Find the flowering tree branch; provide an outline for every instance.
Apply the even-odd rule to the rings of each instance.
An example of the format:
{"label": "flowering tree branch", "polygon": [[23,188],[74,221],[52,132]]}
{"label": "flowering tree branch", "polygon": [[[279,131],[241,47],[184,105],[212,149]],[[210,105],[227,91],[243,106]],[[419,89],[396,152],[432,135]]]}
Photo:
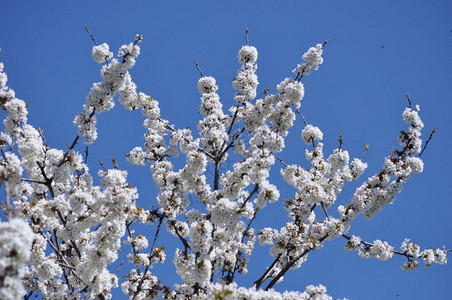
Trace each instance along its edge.
{"label": "flowering tree branch", "polygon": [[[406,181],[413,175],[423,171],[423,162],[420,157],[434,134],[433,130],[423,148],[420,137],[423,126],[417,106],[412,107],[411,98],[407,96],[409,104],[402,115],[409,127],[399,135],[400,150],[394,150],[384,161],[383,168],[357,188],[349,204],[337,206],[337,217],[332,209],[346,182],[359,179],[368,165],[363,160],[369,146],[365,146],[362,157],[352,159],[344,148],[342,134],[338,139],[339,145],[328,157],[323,154],[323,134],[320,128],[308,123],[300,111],[304,91],[303,78],[319,69],[326,41],[308,49],[293,71],[294,76],[283,79],[271,95],[268,88],[257,97],[257,49],[250,45],[246,27],[245,45],[238,52],[239,69],[233,81],[235,103],[225,112],[218,93],[218,86],[214,78],[203,73],[195,60],[195,65],[201,76],[197,86],[201,96],[199,111],[202,116],[195,135],[191,129],[178,129],[160,115],[159,101],[138,90],[129,72],[140,53],[139,43],[143,37],[137,34],[134,41],[120,47],[116,59],[106,43],[98,44],[90,30],[84,26],[94,44],[92,54],[94,61],[100,64],[102,81],[93,84],[82,110],[73,120],[78,130],[73,142],[64,150],[53,148],[48,144],[42,132],[27,123],[27,105],[6,85],[7,79],[0,63],[0,105],[5,112],[4,129],[0,134],[0,183],[5,186],[7,222],[0,223],[0,279],[0,295],[9,294],[27,299],[38,293],[44,298],[108,299],[119,285],[128,299],[177,299],[197,297],[201,299],[245,298],[274,299],[330,299],[324,286],[308,286],[305,291],[278,293],[272,289],[290,270],[301,267],[311,251],[322,247],[325,242],[341,237],[347,239],[345,251],[358,250],[362,258],[374,257],[384,261],[395,254],[407,257],[402,269],[412,271],[422,259],[426,266],[447,263],[447,248],[420,250],[419,246],[407,239],[402,244],[400,252],[381,240],[370,243],[348,234],[353,220],[362,213],[369,220],[386,205],[392,203]],[[138,206],[138,191],[127,178],[127,172],[113,159],[111,169],[102,163],[98,174],[101,183],[96,186],[87,163],[88,148],[97,138],[97,115],[113,109],[115,96],[126,110],[142,110],[145,131],[143,145],[133,148],[126,156],[131,165],[148,165],[157,190],[156,206],[148,209]],[[295,189],[295,196],[283,200],[288,214],[286,224],[280,228],[255,228],[258,212],[280,199],[280,191],[272,182],[270,172],[277,159],[282,164],[281,174],[285,181]],[[285,140],[298,114],[304,123],[301,138],[307,146],[305,156],[310,164],[310,168],[284,162],[279,154],[285,148]],[[163,227],[181,244],[174,251],[173,261],[181,282],[171,286],[162,283],[154,272],[154,265],[166,263],[167,248],[158,245]],[[245,274],[257,242],[261,245],[271,245],[270,252],[273,260],[249,289],[236,284],[238,274]],[[109,266],[118,260],[122,242],[129,246],[127,274],[120,284],[117,272],[111,274]],[[152,244],[137,224],[156,226]],[[178,155],[182,156],[185,163],[176,171],[173,159]],[[81,140],[86,144],[83,157],[76,149]],[[190,198],[202,204],[199,209],[190,208]],[[6,282],[14,282],[13,290]],[[213,175],[207,168],[214,167]]]}

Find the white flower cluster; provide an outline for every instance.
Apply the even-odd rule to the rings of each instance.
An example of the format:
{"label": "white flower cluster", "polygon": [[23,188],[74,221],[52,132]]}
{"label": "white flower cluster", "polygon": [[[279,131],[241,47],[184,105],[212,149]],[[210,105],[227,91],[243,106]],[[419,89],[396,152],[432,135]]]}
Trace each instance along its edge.
{"label": "white flower cluster", "polygon": [[308,145],[316,141],[321,141],[323,138],[323,134],[321,130],[317,127],[316,127],[309,124],[302,130],[302,138],[304,142]]}
{"label": "white flower cluster", "polygon": [[4,65],[1,61],[0,64],[0,100],[2,105],[2,109],[4,109],[4,103],[8,101],[15,98],[15,92],[6,85],[7,83],[8,77],[6,73],[4,71]]}
{"label": "white flower cluster", "polygon": [[301,64],[298,65],[293,71],[294,74],[298,74],[302,76],[308,75],[310,74],[312,70],[318,70],[320,64],[324,63],[323,62],[322,53],[323,55],[323,45],[318,43],[315,47],[311,47],[306,53],[304,53],[302,57],[305,62]]}
{"label": "white flower cluster", "polygon": [[[282,293],[276,291],[272,289],[266,290],[257,290],[254,288],[250,288],[238,287],[236,283],[229,284],[219,283],[214,284],[210,284],[196,295],[195,299],[205,300],[210,299],[223,299],[227,300],[238,299],[249,299],[272,300],[291,300],[295,299],[300,300],[332,300],[333,298],[326,293],[327,291],[326,287],[320,284],[317,286],[311,285],[307,286],[305,292],[290,291],[286,291]],[[182,295],[175,292],[168,292],[162,296],[166,299],[184,299],[184,295],[190,295],[194,293],[194,289],[185,284],[178,286],[178,290],[183,291]]]}
{"label": "white flower cluster", "polygon": [[232,82],[233,88],[239,92],[235,97],[238,103],[242,103],[250,100],[256,98],[256,90],[259,83],[257,75],[255,73],[257,69],[257,65],[256,62],[258,54],[257,49],[252,46],[244,46],[239,50],[238,59],[242,65],[240,70],[238,70],[237,75]]}
{"label": "white flower cluster", "polygon": [[144,300],[145,299],[158,299],[161,295],[160,288],[157,277],[156,277],[149,271],[144,274],[139,274],[134,268],[126,278],[128,280],[124,282],[121,286],[122,291],[125,295],[130,296],[130,299]]}
{"label": "white flower cluster", "polygon": [[202,94],[206,94],[215,93],[218,89],[218,85],[217,87],[215,78],[210,76],[206,76],[208,77],[203,77],[198,80],[198,91]]}
{"label": "white flower cluster", "polygon": [[408,131],[401,131],[399,138],[399,144],[404,148],[401,150],[393,151],[392,155],[385,158],[384,167],[378,174],[371,177],[356,190],[351,203],[347,209],[342,209],[343,219],[351,220],[361,213],[363,213],[367,219],[371,219],[375,213],[379,212],[385,205],[390,204],[394,201],[395,195],[401,191],[403,183],[410,178],[412,173],[416,174],[422,172],[423,168],[423,163],[421,158],[413,156],[421,151],[422,140],[420,139],[421,131],[423,124],[418,115],[417,111],[407,107],[403,113],[403,117],[406,122],[410,124]]}
{"label": "white flower cluster", "polygon": [[245,45],[239,50],[238,57],[239,63],[243,64],[250,63],[254,63],[257,61],[258,53],[256,48],[252,46]]}
{"label": "white flower cluster", "polygon": [[384,261],[392,257],[394,253],[394,248],[387,243],[388,242],[383,242],[379,240],[375,240],[372,245],[366,246],[359,251],[359,255],[364,258],[377,258],[380,260]]}
{"label": "white flower cluster", "polygon": [[353,235],[347,242],[344,248],[345,250],[345,251],[349,252],[357,250],[361,248],[362,247],[361,238]]}
{"label": "white flower cluster", "polygon": [[205,150],[212,153],[218,153],[220,149],[228,139],[227,130],[228,117],[224,115],[221,102],[219,100],[219,96],[216,92],[218,87],[214,78],[209,76],[200,78],[198,82],[198,89],[202,96],[201,98],[200,113],[204,115],[204,119],[200,120],[198,125],[198,129],[202,138],[200,139]]}
{"label": "white flower cluster", "polygon": [[[296,188],[297,191],[293,199],[286,199],[286,208],[289,212],[290,220],[277,234],[270,231],[261,231],[260,236],[261,243],[273,243],[270,252],[279,262],[274,268],[273,277],[277,280],[282,269],[290,262],[290,268],[298,268],[307,258],[308,252],[315,248],[320,248],[325,240],[332,240],[346,233],[349,229],[350,224],[340,219],[328,217],[323,221],[317,220],[314,208],[320,207],[325,211],[334,204],[346,181],[356,180],[364,171],[368,165],[355,157],[350,164],[349,153],[338,147],[328,158],[324,158],[322,141],[323,135],[320,129],[308,124],[302,132],[302,138],[307,145],[312,145],[313,150],[305,153],[306,157],[311,163],[311,168],[307,169],[294,165],[288,165],[281,172],[286,182]],[[352,249],[358,245],[350,244],[348,248]],[[340,210],[344,208],[339,206]]]}
{"label": "white flower cluster", "polygon": [[34,235],[28,223],[21,219],[15,218],[7,222],[0,222],[0,299],[8,300],[19,299],[26,294],[22,280],[25,274],[25,270],[30,258],[30,250],[34,237]]}
{"label": "white flower cluster", "polygon": [[120,48],[118,56],[123,57],[121,62],[116,59],[111,59],[113,55],[109,50],[109,46],[105,43],[94,47],[92,54],[95,61],[99,63],[106,62],[101,71],[103,82],[94,83],[92,88],[87,97],[87,104],[84,105],[84,111],[76,116],[74,123],[79,129],[78,134],[85,138],[85,143],[90,145],[97,137],[97,131],[96,127],[97,119],[94,114],[108,111],[114,107],[113,97],[119,92],[120,94],[120,102],[129,110],[141,107],[146,97],[137,95],[135,85],[131,80],[128,69],[134,66],[135,62],[135,58],[140,54],[140,48],[136,43],[125,45]]}
{"label": "white flower cluster", "polygon": [[98,63],[102,63],[106,61],[108,61],[113,57],[113,53],[109,51],[109,45],[105,43],[102,43],[104,44],[94,46],[92,50],[92,54],[94,61]]}
{"label": "white flower cluster", "polygon": [[434,249],[432,248],[421,251],[421,247],[408,239],[404,240],[400,248],[403,252],[394,251],[394,247],[390,246],[387,242],[383,242],[379,240],[376,240],[372,243],[363,242],[358,236],[351,236],[348,240],[345,246],[345,250],[348,252],[352,251],[359,250],[359,255],[364,258],[377,258],[383,261],[393,257],[394,254],[406,256],[407,259],[402,266],[402,269],[410,272],[420,265],[418,259],[422,259],[423,263],[428,267],[433,264],[447,264],[447,253],[444,246],[442,249]]}
{"label": "white flower cluster", "polygon": [[[118,286],[117,277],[108,271],[107,266],[116,260],[121,239],[125,232],[126,221],[134,218],[137,211],[134,201],[137,197],[137,191],[127,183],[125,171],[114,169],[100,172],[102,178],[100,187],[93,186],[93,181],[88,168],[83,162],[82,156],[73,150],[79,135],[66,152],[51,148],[46,144],[42,133],[27,123],[27,111],[25,103],[15,97],[6,86],[2,86],[2,91],[6,91],[3,106],[7,113],[4,123],[6,131],[1,134],[3,143],[8,143],[10,147],[0,162],[3,176],[8,185],[8,193],[14,200],[14,213],[30,222],[36,235],[30,257],[31,267],[25,272],[25,281],[28,287],[40,292],[46,298],[65,298],[69,294],[77,298],[83,294],[88,298],[95,298],[101,295],[105,298],[111,297],[111,289]],[[101,112],[112,108],[110,93],[116,84],[103,82],[95,84],[87,98],[86,111],[78,116],[86,121],[81,122],[81,126],[94,135],[95,111]],[[11,239],[6,243],[0,243],[6,246],[15,244]],[[113,60],[108,66],[114,66]],[[26,180],[21,179],[26,176]]]}
{"label": "white flower cluster", "polygon": [[[74,123],[78,126],[78,135],[66,151],[50,148],[42,133],[27,123],[27,105],[6,86],[7,77],[0,62],[0,105],[5,110],[4,131],[0,133],[0,145],[3,155],[0,161],[0,179],[13,203],[7,212],[17,217],[8,222],[0,224],[0,298],[13,299],[25,294],[21,277],[27,290],[40,293],[45,299],[107,299],[112,297],[111,290],[119,286],[118,277],[107,268],[117,260],[122,240],[131,249],[127,256],[132,267],[120,288],[131,299],[293,299],[330,299],[324,286],[308,286],[304,292],[275,292],[272,287],[282,280],[288,270],[298,268],[306,261],[311,250],[322,247],[324,242],[342,236],[347,238],[346,251],[358,250],[361,256],[387,260],[395,254],[405,255],[408,259],[403,268],[410,271],[418,264],[416,259],[422,259],[426,265],[447,263],[447,251],[443,248],[422,250],[407,239],[402,245],[402,254],[387,243],[377,240],[372,244],[361,241],[360,237],[346,235],[354,218],[363,212],[368,219],[386,204],[390,204],[410,175],[423,171],[423,160],[413,155],[421,151],[420,129],[424,126],[418,115],[418,108],[404,110],[403,117],[411,126],[398,137],[401,149],[385,159],[384,168],[357,189],[350,204],[338,206],[339,218],[327,213],[335,203],[345,183],[361,177],[368,165],[359,158],[350,159],[349,153],[340,146],[327,157],[323,154],[323,133],[319,128],[309,124],[301,132],[302,141],[309,146],[304,155],[310,164],[309,168],[285,163],[278,157],[284,167],[281,174],[286,182],[295,188],[295,196],[283,201],[290,217],[280,230],[268,227],[259,230],[252,226],[259,211],[280,198],[280,191],[271,181],[270,174],[276,155],[284,149],[286,136],[293,125],[305,93],[301,78],[319,67],[322,62],[323,44],[310,48],[303,56],[304,62],[294,70],[296,78],[286,78],[277,85],[277,92],[257,99],[257,48],[246,45],[239,50],[238,59],[241,66],[233,82],[236,103],[229,109],[230,115],[224,113],[214,77],[204,76],[198,80],[198,89],[201,94],[200,112],[203,116],[197,126],[199,137],[195,137],[190,129],[177,129],[160,115],[159,101],[139,91],[128,70],[133,67],[140,52],[138,35],[135,42],[121,47],[115,59],[107,43],[93,47],[92,55],[95,61],[103,64],[101,72],[102,82],[94,83],[88,95],[83,112],[76,116]],[[134,147],[126,156],[131,165],[149,165],[157,190],[157,207],[147,209],[136,206],[138,191],[127,181],[127,172],[120,169],[113,159],[113,168],[99,170],[100,184],[96,186],[89,169],[74,147],[82,136],[88,145],[97,138],[96,114],[112,110],[116,94],[126,110],[142,109],[145,130],[143,146]],[[164,228],[181,242],[172,259],[182,282],[172,287],[162,284],[151,270],[155,264],[165,262],[167,254],[159,239],[160,228]],[[269,245],[274,261],[251,288],[237,287],[236,276],[247,273],[248,262],[258,239],[260,245]],[[150,240],[132,227],[139,222],[148,225],[156,224],[155,236]],[[177,170],[170,158],[182,155],[185,163]],[[190,204],[189,198],[199,200],[199,208],[187,210]],[[228,157],[236,160],[232,166],[225,165]],[[270,281],[264,291],[261,286],[266,280]]]}
{"label": "white flower cluster", "polygon": [[421,251],[421,247],[408,239],[406,239],[402,242],[401,249],[408,258],[408,260],[403,264],[402,269],[403,269],[409,272],[416,268],[419,264],[416,258],[422,258],[423,263],[428,267],[433,264],[447,264],[447,253],[444,247],[441,249],[432,249],[432,248]]}

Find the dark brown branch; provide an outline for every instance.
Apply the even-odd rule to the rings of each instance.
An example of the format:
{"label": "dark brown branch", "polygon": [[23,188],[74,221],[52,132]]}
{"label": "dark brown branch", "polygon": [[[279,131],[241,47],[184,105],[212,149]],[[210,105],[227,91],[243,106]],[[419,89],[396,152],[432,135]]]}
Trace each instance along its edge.
{"label": "dark brown branch", "polygon": [[235,112],[234,113],[231,123],[228,129],[227,133],[228,137],[230,133],[231,133],[232,129],[237,117],[239,106],[240,108],[240,103],[237,103]]}
{"label": "dark brown branch", "polygon": [[84,159],[85,163],[86,165],[87,163],[87,161],[89,153],[89,148],[87,145],[85,148],[85,161]]}
{"label": "dark brown branch", "polygon": [[429,136],[429,137],[426,142],[422,150],[418,156],[418,157],[422,157],[421,156],[427,147],[428,144],[433,137],[434,133],[436,133],[436,129],[433,129]]}
{"label": "dark brown branch", "polygon": [[280,162],[283,166],[287,168],[289,166],[278,156],[275,157],[280,161]]}
{"label": "dark brown branch", "polygon": [[278,263],[280,257],[283,254],[279,253],[272,263],[267,269],[262,276],[253,283],[254,286],[257,290],[267,278],[267,276],[271,271],[276,264]]}
{"label": "dark brown branch", "polygon": [[322,200],[321,205],[322,209],[324,212],[328,220],[330,219],[329,215],[327,211],[323,201]]}
{"label": "dark brown branch", "polygon": [[174,229],[176,234],[183,244],[185,248],[185,253],[189,248],[191,251],[191,248],[187,240],[183,237],[182,237],[177,228],[175,225],[175,221],[172,221],[171,224],[172,225]]}
{"label": "dark brown branch", "polygon": [[164,214],[162,215],[161,215],[159,219],[159,223],[157,227],[156,233],[155,234],[153,242],[151,249],[152,252],[155,247],[156,243],[161,227],[162,224],[164,219],[167,216]]}
{"label": "dark brown branch", "polygon": [[241,206],[241,208],[244,208],[246,204],[258,190],[259,188],[259,184],[255,184],[254,188],[245,200]]}
{"label": "dark brown branch", "polygon": [[235,134],[234,135],[231,141],[226,147],[220,154],[218,157],[220,161],[222,158],[226,153],[234,144],[236,141],[241,135],[245,130],[245,127],[242,128],[242,129]]}
{"label": "dark brown branch", "polygon": [[93,35],[90,31],[87,25],[85,23],[84,27],[87,32],[90,36],[92,41],[93,41],[93,42],[96,47],[98,44],[95,39]]}
{"label": "dark brown branch", "polygon": [[407,107],[411,108],[412,104],[409,93],[406,94],[409,106]]}
{"label": "dark brown branch", "polygon": [[248,27],[244,28],[246,29],[245,32],[246,30],[245,40],[247,47],[249,44],[248,31]]}
{"label": "dark brown branch", "polygon": [[214,173],[214,191],[217,191],[219,188],[220,169],[220,159],[216,159],[215,161],[214,168],[215,168]]}
{"label": "dark brown branch", "polygon": [[[312,248],[307,249],[300,254],[291,261],[286,263],[285,265],[272,280],[267,286],[264,290],[268,290],[272,288],[288,270],[303,257],[308,254],[311,250],[315,249],[315,247],[310,247]],[[319,239],[318,242],[322,242],[328,237],[328,233],[326,235]]]}
{"label": "dark brown branch", "polygon": [[339,146],[338,148],[340,151],[343,143],[343,137],[341,133],[339,137],[338,136]]}
{"label": "dark brown branch", "polygon": [[298,113],[302,119],[305,125],[309,125],[308,124],[305,118],[301,113],[299,109],[297,107],[296,112]]}
{"label": "dark brown branch", "polygon": [[194,63],[197,69],[200,73],[201,77],[205,77],[204,73],[203,72],[200,68],[198,63],[195,59]]}

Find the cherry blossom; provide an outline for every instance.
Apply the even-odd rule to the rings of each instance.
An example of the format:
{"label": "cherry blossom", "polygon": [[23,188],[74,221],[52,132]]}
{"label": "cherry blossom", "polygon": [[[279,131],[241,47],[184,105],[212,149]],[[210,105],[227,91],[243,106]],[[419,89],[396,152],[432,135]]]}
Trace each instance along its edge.
{"label": "cherry blossom", "polygon": [[[195,63],[201,75],[196,86],[200,94],[200,120],[195,130],[177,128],[162,116],[158,100],[139,90],[129,71],[137,62],[142,36],[137,35],[134,42],[121,46],[115,58],[107,43],[93,45],[92,58],[100,65],[100,81],[93,84],[80,113],[73,119],[78,131],[75,138],[65,149],[52,148],[41,131],[29,124],[26,102],[17,98],[8,86],[4,66],[0,62],[0,103],[5,113],[3,130],[0,134],[0,176],[7,195],[3,210],[8,220],[0,223],[0,299],[17,299],[37,294],[50,299],[109,299],[116,288],[132,299],[333,299],[322,284],[310,285],[303,291],[276,292],[273,287],[308,260],[309,253],[338,238],[346,240],[345,252],[357,251],[362,258],[374,258],[384,261],[398,256],[403,258],[402,269],[412,271],[421,263],[428,267],[434,264],[446,265],[448,251],[445,247],[422,249],[409,239],[403,241],[399,251],[387,242],[377,239],[371,243],[350,234],[354,220],[361,214],[369,220],[387,205],[394,202],[404,183],[413,175],[423,172],[421,131],[424,125],[419,115],[419,107],[406,107],[401,116],[408,126],[398,135],[399,146],[384,158],[381,169],[361,184],[345,205],[336,202],[346,183],[359,179],[368,166],[363,157],[353,159],[342,143],[329,154],[324,152],[323,133],[320,128],[306,122],[300,133],[306,148],[303,155],[308,164],[288,164],[278,155],[285,149],[285,139],[297,120],[305,93],[302,78],[319,69],[326,42],[309,48],[293,71],[295,77],[283,78],[271,94],[268,89],[258,97],[257,49],[247,44],[240,48],[237,56],[240,66],[232,82],[236,102],[226,110],[220,100],[216,78],[205,75]],[[109,169],[102,163],[100,169],[91,170],[78,146],[81,141],[88,145],[94,143],[99,134],[96,128],[99,114],[109,112],[115,105],[116,98],[126,111],[141,110],[144,130],[142,145],[136,145],[126,156],[130,164],[148,167],[158,192],[151,208],[141,207],[138,190],[128,178],[128,172],[120,168],[114,158]],[[251,286],[238,286],[237,277],[248,273],[248,264],[257,245],[269,245],[273,262],[262,269]],[[282,228],[258,227],[253,222],[263,209],[268,209],[275,201],[283,201],[288,215]],[[171,286],[161,282],[154,268],[156,264],[168,264],[167,255],[175,266],[180,282]],[[285,200],[271,173],[272,168],[278,169],[285,182],[293,188],[293,194]],[[110,268],[119,258],[121,249],[126,249],[127,265],[124,279]],[[160,235],[166,229],[178,244],[176,249],[165,249]],[[192,198],[197,202],[195,208],[189,206]],[[183,164],[175,163],[177,157],[182,157]],[[139,228],[149,228],[146,236]],[[230,156],[236,160],[227,166]]]}

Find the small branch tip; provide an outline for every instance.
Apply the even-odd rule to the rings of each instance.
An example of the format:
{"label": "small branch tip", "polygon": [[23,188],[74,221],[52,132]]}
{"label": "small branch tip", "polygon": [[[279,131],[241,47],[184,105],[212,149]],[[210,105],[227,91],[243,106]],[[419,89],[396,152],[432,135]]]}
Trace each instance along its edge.
{"label": "small branch tip", "polygon": [[247,25],[245,28],[246,33],[245,40],[247,47],[249,44],[248,33],[249,31]]}
{"label": "small branch tip", "polygon": [[408,107],[411,108],[412,104],[409,93],[406,94],[409,105]]}
{"label": "small branch tip", "polygon": [[93,41],[93,42],[96,47],[98,44],[95,39],[93,35],[90,31],[87,25],[85,23],[84,27],[87,32],[90,36],[92,41]]}
{"label": "small branch tip", "polygon": [[195,60],[194,59],[194,63],[197,69],[200,73],[201,77],[202,77],[206,76],[204,75],[202,70],[201,70],[197,61]]}

